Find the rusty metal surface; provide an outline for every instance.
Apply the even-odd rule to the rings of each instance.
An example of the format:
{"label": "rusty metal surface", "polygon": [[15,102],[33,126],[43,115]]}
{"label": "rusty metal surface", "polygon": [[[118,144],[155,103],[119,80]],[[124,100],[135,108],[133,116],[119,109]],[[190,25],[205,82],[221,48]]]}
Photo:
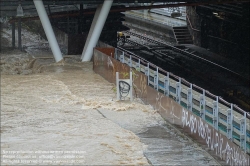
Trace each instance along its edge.
{"label": "rusty metal surface", "polygon": [[114,58],[115,48],[110,48],[112,47],[108,48],[98,47],[96,49],[103,53],[105,53],[107,55],[112,57],[113,58]]}
{"label": "rusty metal surface", "polygon": [[94,63],[93,67],[95,72],[99,74],[107,80],[112,83],[115,83],[116,76],[116,72],[118,72],[120,73],[119,77],[120,79],[124,79],[124,73],[129,73],[130,71],[130,67],[125,64],[122,64],[118,61],[114,59],[102,52],[101,51],[107,52],[107,50],[109,50],[109,48],[105,48],[107,49],[106,51],[104,48],[100,49],[101,50],[94,49]]}
{"label": "rusty metal surface", "polygon": [[[206,147],[211,155],[225,161],[229,165],[250,165],[250,159],[249,155],[245,154],[239,147],[205,121],[191,112],[187,110],[181,106],[172,99],[159,92],[153,88],[147,85],[147,77],[143,74],[137,71],[133,70],[134,80],[134,91],[136,91],[135,95],[143,100],[147,104],[151,105],[160,113],[162,117],[175,126],[181,131],[189,136],[203,147]],[[94,50],[94,71],[99,74],[110,82],[115,83],[115,72],[127,73],[131,70],[129,66],[118,61],[112,58],[97,50]]]}

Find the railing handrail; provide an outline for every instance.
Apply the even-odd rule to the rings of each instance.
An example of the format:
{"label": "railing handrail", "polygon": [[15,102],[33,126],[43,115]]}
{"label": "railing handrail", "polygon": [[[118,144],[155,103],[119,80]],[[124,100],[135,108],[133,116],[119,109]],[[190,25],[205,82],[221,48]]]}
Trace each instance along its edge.
{"label": "railing handrail", "polygon": [[[152,63],[138,56],[133,53],[122,48],[118,46],[118,48],[120,51],[124,51],[130,54],[132,55],[130,56],[135,56],[136,58],[143,59],[141,60],[148,62],[146,63],[152,64]],[[233,104],[233,107],[240,113],[244,115],[245,112],[247,116],[248,117],[250,118],[250,113],[247,112],[238,107],[237,105]],[[188,84],[192,84],[192,86],[196,88],[201,90],[205,90],[205,93],[211,96],[216,98],[217,96],[202,88],[194,84],[190,83]],[[173,73],[165,71],[165,70],[159,67],[159,69],[163,72],[168,73],[175,78],[178,79],[180,78],[181,82],[183,80],[185,80],[184,82],[188,82],[186,80],[182,78],[173,74]],[[221,98],[220,96],[219,99],[219,100],[226,104],[230,105],[232,103],[229,103]],[[157,66],[153,64],[153,65],[157,67]]]}
{"label": "railing handrail", "polygon": [[191,29],[196,31],[199,32],[200,32],[200,30],[193,28],[192,23],[191,23],[189,18],[187,13],[186,15],[187,19],[190,25]]}

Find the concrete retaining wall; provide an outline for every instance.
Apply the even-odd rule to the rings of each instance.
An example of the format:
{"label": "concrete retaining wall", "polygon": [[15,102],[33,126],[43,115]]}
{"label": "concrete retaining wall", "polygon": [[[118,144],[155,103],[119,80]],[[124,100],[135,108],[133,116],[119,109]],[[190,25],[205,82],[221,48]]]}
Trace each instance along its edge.
{"label": "concrete retaining wall", "polygon": [[[137,90],[137,97],[141,98],[144,102],[144,103],[152,105],[166,120],[176,126],[180,130],[194,139],[202,146],[207,147],[207,149],[212,156],[216,156],[225,161],[230,165],[250,165],[250,156],[245,153],[235,144],[231,141],[219,131],[215,129],[209,124],[204,120],[199,117],[192,112],[187,110],[180,105],[175,101],[147,85],[147,76],[140,72],[133,69],[136,76],[133,87],[134,85]],[[96,48],[94,51],[94,71],[102,76],[107,80],[115,84],[115,78],[116,72],[124,73],[129,72],[131,68],[126,64],[118,61],[98,50]]]}

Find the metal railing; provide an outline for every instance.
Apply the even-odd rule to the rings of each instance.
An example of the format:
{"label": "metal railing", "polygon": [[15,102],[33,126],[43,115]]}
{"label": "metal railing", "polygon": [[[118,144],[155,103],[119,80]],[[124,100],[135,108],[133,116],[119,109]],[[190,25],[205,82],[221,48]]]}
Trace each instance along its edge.
{"label": "metal railing", "polygon": [[134,12],[133,15],[129,13],[130,14],[126,14],[126,18],[127,17],[139,20],[144,20],[144,21],[146,20],[146,22],[151,24],[161,26],[159,27],[164,27],[169,26],[170,30],[172,27],[185,26],[187,25],[183,23],[177,23],[173,21],[169,20],[165,20],[164,22],[158,22],[160,21],[146,19],[142,17],[139,16],[141,15],[137,16],[139,15],[134,15]]}
{"label": "metal railing", "polygon": [[186,16],[187,19],[185,20],[188,20],[190,26],[192,30],[199,32],[200,32],[200,30],[193,28],[192,24],[189,18],[188,13]]}
{"label": "metal railing", "polygon": [[121,62],[126,64],[132,68],[147,75],[148,85],[167,96],[173,99],[183,107],[200,117],[233,142],[246,152],[250,154],[250,114],[241,109],[236,105],[232,104],[202,88],[189,82],[184,79],[164,70],[131,52],[125,50],[121,48],[116,48],[115,58]]}

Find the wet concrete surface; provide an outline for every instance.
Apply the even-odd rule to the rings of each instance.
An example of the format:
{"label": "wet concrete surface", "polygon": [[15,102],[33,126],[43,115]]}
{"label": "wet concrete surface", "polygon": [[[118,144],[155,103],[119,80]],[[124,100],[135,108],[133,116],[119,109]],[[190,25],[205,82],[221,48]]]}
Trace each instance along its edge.
{"label": "wet concrete surface", "polygon": [[[167,121],[159,118],[152,111],[149,115],[150,119],[144,116],[138,112],[138,108],[133,106],[133,109],[129,108],[123,110],[115,111],[115,112],[108,109],[98,108],[98,112],[104,117],[117,124],[121,127],[134,133],[138,136],[140,140],[145,146],[143,153],[146,158],[151,165],[200,165],[224,165],[205,150],[207,148],[201,146],[194,140],[193,140],[182,132],[175,126],[174,126]],[[147,108],[142,110],[147,111]],[[147,112],[144,113],[148,114]],[[153,121],[151,120],[156,119]]]}
{"label": "wet concrete surface", "polygon": [[147,131],[137,134],[139,137],[142,143],[146,144],[148,147],[144,153],[148,160],[150,164],[155,165],[221,165],[204,150],[192,141],[189,140],[186,136],[182,135],[175,130],[177,129],[172,128],[166,124],[166,125],[147,127]]}

